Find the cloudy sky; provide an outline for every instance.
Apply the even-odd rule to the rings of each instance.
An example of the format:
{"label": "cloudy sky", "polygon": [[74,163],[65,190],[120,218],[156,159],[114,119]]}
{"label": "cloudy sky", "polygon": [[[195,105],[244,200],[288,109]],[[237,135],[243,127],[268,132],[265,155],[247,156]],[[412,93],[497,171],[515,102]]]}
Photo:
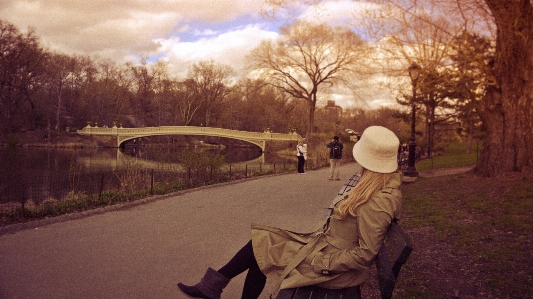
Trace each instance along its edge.
{"label": "cloudy sky", "polygon": [[[190,65],[198,61],[212,59],[218,62],[230,65],[238,72],[243,68],[244,56],[262,40],[277,37],[280,22],[265,19],[260,13],[263,4],[263,0],[58,0],[0,0],[0,18],[13,24],[24,32],[30,27],[35,29],[43,44],[50,49],[67,54],[88,54],[95,57],[109,58],[117,62],[136,61],[143,55],[149,57],[151,61],[161,58],[167,60],[173,75],[185,76]],[[305,8],[294,8],[294,18],[318,19],[333,24],[346,24],[353,21],[353,13],[359,8],[357,2],[350,0],[340,0],[324,4],[318,15],[316,10]],[[377,103],[380,99],[368,99]]]}

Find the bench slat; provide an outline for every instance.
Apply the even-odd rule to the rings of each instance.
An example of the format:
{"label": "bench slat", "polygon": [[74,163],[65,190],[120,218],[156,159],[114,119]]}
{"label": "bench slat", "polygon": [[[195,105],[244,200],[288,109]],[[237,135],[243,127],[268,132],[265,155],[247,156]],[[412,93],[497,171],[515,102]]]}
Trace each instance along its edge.
{"label": "bench slat", "polygon": [[327,289],[312,285],[303,287],[288,289],[284,289],[280,291],[276,299],[361,299],[361,292],[359,286],[341,289]]}
{"label": "bench slat", "polygon": [[331,298],[338,299],[342,298],[340,293],[328,292],[330,290],[322,289],[315,289],[312,294],[311,299],[322,299]]}
{"label": "bench slat", "polygon": [[[289,289],[286,289],[280,290],[276,299],[293,299],[295,293],[297,289],[293,288]],[[271,296],[270,298],[272,298]]]}

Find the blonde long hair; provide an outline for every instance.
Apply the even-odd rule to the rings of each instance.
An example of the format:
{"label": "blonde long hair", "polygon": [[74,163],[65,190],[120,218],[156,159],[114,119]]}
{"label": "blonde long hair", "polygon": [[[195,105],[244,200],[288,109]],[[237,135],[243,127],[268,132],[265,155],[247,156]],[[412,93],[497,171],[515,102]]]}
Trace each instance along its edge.
{"label": "blonde long hair", "polygon": [[363,168],[361,173],[361,177],[358,183],[351,191],[347,199],[340,203],[339,208],[340,215],[343,219],[349,214],[356,217],[356,209],[361,205],[367,202],[376,191],[383,189],[392,176],[392,173],[380,173],[376,172]]}

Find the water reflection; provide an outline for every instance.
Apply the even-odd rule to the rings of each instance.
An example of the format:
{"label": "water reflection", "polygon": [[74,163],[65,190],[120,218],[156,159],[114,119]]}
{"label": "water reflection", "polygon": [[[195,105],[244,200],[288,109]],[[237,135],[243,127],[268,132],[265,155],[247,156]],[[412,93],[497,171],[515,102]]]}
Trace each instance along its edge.
{"label": "water reflection", "polygon": [[240,163],[271,164],[293,163],[294,157],[283,156],[273,153],[262,154],[258,148],[242,147],[171,147],[137,146],[135,147],[127,147],[122,151],[115,148],[41,148],[37,147],[27,148],[0,148],[0,166],[2,170],[0,174],[0,204],[11,201],[23,201],[30,197],[33,189],[39,189],[54,190],[53,186],[58,179],[64,181],[67,187],[69,183],[69,176],[74,171],[84,173],[112,172],[120,169],[125,156],[135,157],[147,168],[153,168],[157,165],[180,163],[179,158],[183,151],[200,151],[207,152],[213,155],[222,155],[227,163],[236,164]]}
{"label": "water reflection", "polygon": [[166,163],[180,163],[180,157],[183,152],[200,152],[209,153],[211,156],[220,155],[224,157],[227,163],[236,163],[254,160],[262,156],[261,151],[255,147],[231,147],[219,146],[197,147],[173,147],[167,146],[163,147],[159,146],[126,146],[121,152],[130,156],[146,160],[156,161]]}

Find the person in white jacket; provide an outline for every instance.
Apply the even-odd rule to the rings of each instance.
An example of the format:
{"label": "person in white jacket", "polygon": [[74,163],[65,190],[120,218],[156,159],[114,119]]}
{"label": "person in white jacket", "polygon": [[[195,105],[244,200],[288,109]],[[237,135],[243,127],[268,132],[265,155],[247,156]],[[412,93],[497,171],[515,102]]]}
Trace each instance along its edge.
{"label": "person in white jacket", "polygon": [[304,144],[304,143],[303,139],[298,142],[297,148],[298,168],[298,174],[303,174],[305,173],[304,169],[305,163],[306,158],[307,160],[307,144]]}

